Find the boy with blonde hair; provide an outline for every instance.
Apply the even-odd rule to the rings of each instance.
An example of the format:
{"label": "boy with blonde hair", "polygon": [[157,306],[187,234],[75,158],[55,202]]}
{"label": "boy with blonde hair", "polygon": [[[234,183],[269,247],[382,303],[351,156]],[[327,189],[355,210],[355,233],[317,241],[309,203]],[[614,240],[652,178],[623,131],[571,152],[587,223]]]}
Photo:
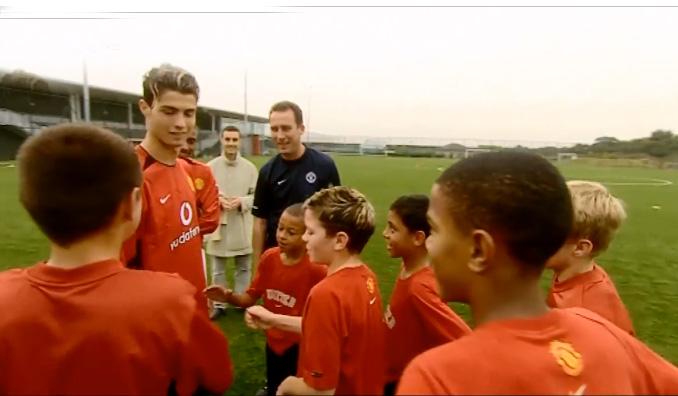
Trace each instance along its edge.
{"label": "boy with blonde hair", "polygon": [[569,181],[567,184],[572,198],[574,218],[572,231],[563,246],[547,263],[547,267],[554,271],[553,283],[547,298],[548,306],[559,308],[583,307],[599,314],[634,336],[634,329],[628,313],[612,281],[605,271],[595,262],[595,258],[607,249],[614,235],[627,216],[622,202],[611,194],[602,184],[590,181]]}
{"label": "boy with blonde hair", "polygon": [[302,331],[297,377],[291,376],[284,380],[278,389],[277,394],[301,395],[312,394],[382,394],[385,374],[382,305],[377,278],[359,256],[375,229],[375,213],[373,207],[361,192],[347,187],[332,187],[316,193],[305,202],[304,220],[306,228],[304,236],[308,253],[312,261],[328,265],[328,275],[311,290],[301,318],[273,314],[261,307],[252,307],[247,310],[260,322],[280,328]]}

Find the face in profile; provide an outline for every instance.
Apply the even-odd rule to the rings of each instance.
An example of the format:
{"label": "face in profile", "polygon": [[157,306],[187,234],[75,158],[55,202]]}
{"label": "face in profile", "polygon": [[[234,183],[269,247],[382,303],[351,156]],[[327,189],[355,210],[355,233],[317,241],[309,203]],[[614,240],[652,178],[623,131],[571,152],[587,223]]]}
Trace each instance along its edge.
{"label": "face in profile", "polygon": [[438,280],[441,297],[445,301],[468,302],[470,281],[472,274],[468,267],[471,257],[474,248],[469,233],[462,231],[455,222],[450,211],[450,200],[438,184],[434,184],[431,193],[430,202],[427,214],[427,218],[432,230],[426,241],[426,246],[429,253],[430,262]]}
{"label": "face in profile", "polygon": [[312,210],[308,209],[305,209],[304,214],[304,222],[306,229],[302,239],[306,242],[306,248],[310,258],[312,261],[320,263],[329,263],[332,261],[334,250],[334,239],[326,234],[326,231],[322,224]]}
{"label": "face in profile", "polygon": [[389,210],[387,217],[387,224],[382,234],[386,242],[386,247],[389,254],[392,258],[402,257],[406,251],[410,251],[415,248],[414,240],[414,236],[403,222],[398,214],[392,210]]}

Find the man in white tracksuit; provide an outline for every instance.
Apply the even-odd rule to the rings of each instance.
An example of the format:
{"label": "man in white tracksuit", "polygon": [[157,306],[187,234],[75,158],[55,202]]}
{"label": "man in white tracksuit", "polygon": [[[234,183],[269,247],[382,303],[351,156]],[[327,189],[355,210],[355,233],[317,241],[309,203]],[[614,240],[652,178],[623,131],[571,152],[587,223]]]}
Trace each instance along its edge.
{"label": "man in white tracksuit", "polygon": [[[254,164],[240,155],[240,132],[236,127],[228,126],[221,133],[221,140],[223,151],[222,155],[208,162],[218,185],[222,210],[219,228],[212,234],[206,237],[206,250],[212,270],[212,284],[217,284],[228,288],[226,270],[228,258],[233,257],[235,262],[234,287],[234,293],[243,293],[249,285],[251,278],[252,235],[253,219],[251,211],[258,174],[258,170]],[[210,316],[213,320],[224,313],[225,305],[215,304]]]}

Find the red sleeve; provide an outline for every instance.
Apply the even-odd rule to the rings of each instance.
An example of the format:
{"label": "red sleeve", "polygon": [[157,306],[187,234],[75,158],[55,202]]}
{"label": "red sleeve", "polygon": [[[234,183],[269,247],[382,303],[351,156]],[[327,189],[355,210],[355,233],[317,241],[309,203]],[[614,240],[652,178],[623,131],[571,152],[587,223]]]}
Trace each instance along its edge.
{"label": "red sleeve", "polygon": [[197,166],[201,177],[204,183],[204,187],[198,191],[196,195],[199,212],[199,222],[200,230],[202,235],[209,234],[215,231],[218,227],[220,220],[220,216],[221,208],[218,195],[219,191],[216,181],[210,168],[203,164],[195,164],[192,166]]}
{"label": "red sleeve", "polygon": [[[637,370],[632,379],[634,386],[633,393],[638,394],[671,395],[678,395],[678,368],[671,364],[640,341],[626,332],[622,329],[611,325],[606,325],[607,329],[614,334],[617,338],[624,346],[633,360],[634,366]],[[584,312],[583,316],[587,316]]]}
{"label": "red sleeve", "polygon": [[338,385],[341,359],[341,346],[345,335],[342,334],[341,317],[341,306],[337,296],[326,288],[320,289],[316,288],[309,298],[303,317],[301,349],[299,360],[299,374],[307,385],[317,390],[336,389]]}
{"label": "red sleeve", "polygon": [[426,324],[427,333],[427,337],[432,344],[439,345],[459,338],[471,332],[469,326],[448,306],[441,300],[436,289],[436,285],[426,281],[412,284],[412,295],[413,307],[421,322]]}
{"label": "red sleeve", "polygon": [[631,338],[630,342],[635,343],[635,355],[638,360],[638,366],[644,378],[646,388],[641,390],[637,390],[637,393],[642,393],[660,395],[678,395],[678,368],[674,366],[635,338]]}
{"label": "red sleeve", "polygon": [[197,390],[220,394],[224,393],[233,382],[233,368],[229,353],[227,340],[221,331],[216,328],[209,320],[206,315],[196,311],[190,325],[190,330],[187,341],[180,352],[180,369],[176,381],[176,389],[178,394],[195,394]]}

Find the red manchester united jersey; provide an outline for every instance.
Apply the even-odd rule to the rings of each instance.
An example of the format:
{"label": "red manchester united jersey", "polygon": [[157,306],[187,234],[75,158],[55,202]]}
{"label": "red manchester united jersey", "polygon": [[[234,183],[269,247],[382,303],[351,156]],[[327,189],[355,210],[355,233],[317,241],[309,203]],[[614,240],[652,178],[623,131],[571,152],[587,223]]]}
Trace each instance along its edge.
{"label": "red manchester united jersey", "polygon": [[206,284],[202,261],[200,229],[195,190],[189,171],[190,165],[180,157],[174,165],[169,165],[158,162],[141,146],[137,146],[136,150],[143,173],[143,208],[141,221],[134,236],[123,247],[123,258],[129,267],[173,273],[177,273],[196,287],[197,291],[196,296],[200,309],[207,313],[207,302],[201,291],[205,288]]}

